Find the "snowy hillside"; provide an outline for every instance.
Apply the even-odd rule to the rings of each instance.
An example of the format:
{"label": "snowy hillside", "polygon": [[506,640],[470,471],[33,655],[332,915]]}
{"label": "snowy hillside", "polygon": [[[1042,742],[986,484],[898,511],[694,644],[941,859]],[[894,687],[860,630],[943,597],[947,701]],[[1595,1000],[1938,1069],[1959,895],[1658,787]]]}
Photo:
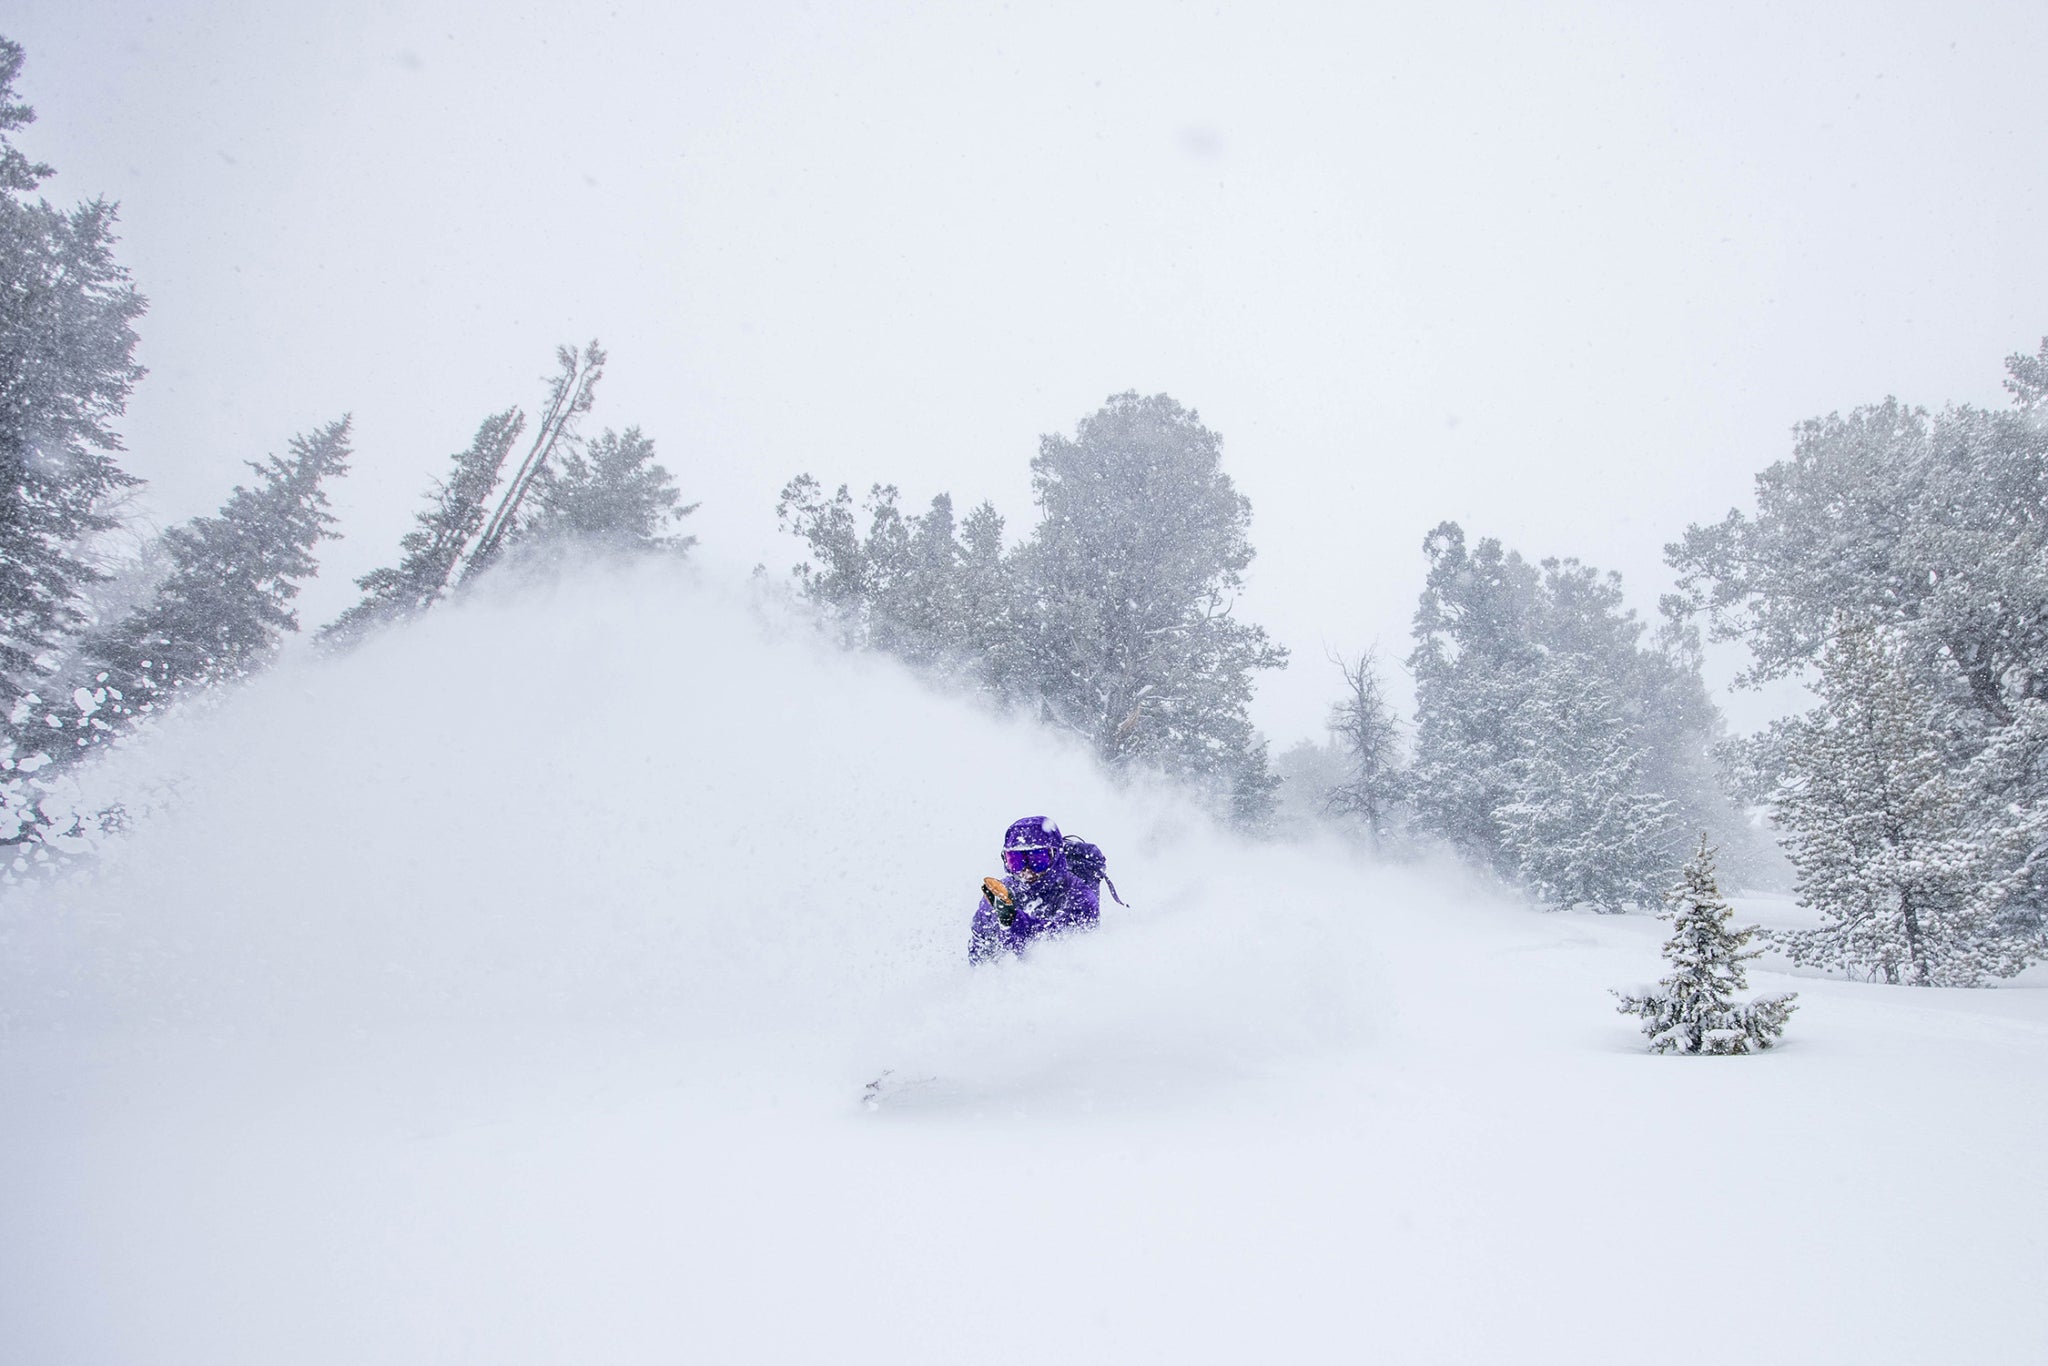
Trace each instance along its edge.
{"label": "snowy hillside", "polygon": [[[1605,991],[1657,976],[1661,926],[1650,918],[1540,915],[1443,870],[1378,870],[1337,849],[1248,846],[1163,794],[1119,790],[1042,732],[929,691],[880,658],[836,655],[737,596],[652,571],[446,610],[336,662],[281,668],[215,711],[177,718],[95,776],[109,791],[165,797],[91,885],[9,894],[0,928],[0,1358],[27,1363],[878,1361],[2021,1362],[2042,1352],[2035,1306],[2047,1277],[2048,996],[2035,974],[1997,991],[1913,990],[1756,972],[1752,986],[1802,993],[1782,1052],[1732,1059],[1648,1057]],[[967,916],[1006,822],[1041,811],[1106,848],[1129,910],[1108,905],[1101,933],[990,971],[965,968]],[[887,1101],[863,1106],[864,1086],[887,1072]]]}

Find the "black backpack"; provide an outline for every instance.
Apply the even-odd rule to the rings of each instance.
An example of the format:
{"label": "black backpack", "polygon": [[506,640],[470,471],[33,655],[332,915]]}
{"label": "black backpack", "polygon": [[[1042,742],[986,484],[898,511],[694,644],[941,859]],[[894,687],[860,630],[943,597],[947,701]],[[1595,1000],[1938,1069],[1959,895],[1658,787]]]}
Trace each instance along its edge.
{"label": "black backpack", "polygon": [[1101,849],[1095,844],[1069,836],[1063,840],[1063,850],[1069,873],[1093,886],[1106,883],[1113,899],[1120,905],[1125,905],[1106,872],[1106,857]]}

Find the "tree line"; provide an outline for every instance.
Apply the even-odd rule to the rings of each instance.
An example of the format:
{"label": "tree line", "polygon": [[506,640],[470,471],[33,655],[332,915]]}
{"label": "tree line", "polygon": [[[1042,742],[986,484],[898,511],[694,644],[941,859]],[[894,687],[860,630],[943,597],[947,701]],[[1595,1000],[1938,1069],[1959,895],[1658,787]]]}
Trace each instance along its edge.
{"label": "tree line", "polygon": [[[1271,832],[1278,811],[1310,809],[1389,855],[1441,847],[1549,905],[1615,910],[1654,903],[1704,831],[1742,879],[1774,856],[1761,810],[1821,928],[1785,939],[1800,961],[1930,986],[2011,975],[2048,947],[2048,340],[2038,355],[2009,358],[2010,409],[1925,411],[1890,401],[1798,427],[1792,455],[1757,476],[1756,511],[1689,528],[1666,552],[1679,581],[1654,628],[1626,606],[1621,578],[1566,557],[1536,561],[1447,521],[1422,538],[1423,581],[1405,660],[1417,699],[1412,719],[1395,714],[1376,650],[1342,658],[1329,738],[1271,759],[1248,709],[1259,674],[1288,664],[1287,652],[1236,611],[1253,552],[1250,505],[1222,467],[1223,440],[1169,395],[1116,394],[1067,434],[1044,435],[1030,465],[1036,519],[1022,536],[986,501],[959,517],[947,492],[908,512],[896,485],[876,482],[863,499],[799,473],[782,488],[775,515],[804,548],[790,588],[847,647],[874,650],[1076,738],[1115,774],[1153,773],[1186,785],[1243,828]],[[54,795],[64,770],[180,699],[261,670],[300,624],[293,603],[335,529],[325,490],[353,458],[348,417],[317,426],[259,463],[221,505],[116,557],[107,547],[138,481],[121,468],[115,424],[143,373],[133,356],[144,300],[114,254],[115,208],[101,199],[61,210],[33,193],[50,173],[11,141],[34,116],[12,93],[24,54],[0,38],[0,742],[0,841],[15,847],[17,871],[120,816],[78,812]],[[607,357],[595,343],[564,349],[533,418],[516,405],[487,416],[430,487],[392,562],[359,578],[360,600],[316,634],[335,650],[425,613],[507,561],[548,564],[575,543],[679,555],[691,511],[639,428],[584,434]],[[1701,676],[1702,635],[1748,645],[1751,682],[1804,677],[1817,703],[1757,736],[1729,740]]]}
{"label": "tree line", "polygon": [[1026,539],[1006,546],[1003,516],[985,502],[956,523],[950,494],[937,494],[923,513],[903,514],[895,485],[875,485],[857,511],[846,485],[827,497],[815,477],[799,474],[782,491],[777,515],[809,552],[795,572],[801,594],[820,609],[847,643],[882,650],[1033,715],[1086,744],[1111,772],[1150,771],[1187,783],[1238,822],[1254,825],[1267,814],[1277,782],[1248,711],[1256,674],[1285,665],[1287,655],[1260,627],[1236,619],[1235,600],[1252,557],[1249,503],[1221,467],[1221,439],[1172,398],[1126,392],[1080,422],[1073,437],[1046,435],[1030,467],[1039,520]]}
{"label": "tree line", "polygon": [[[1649,903],[1702,831],[1724,846],[1738,876],[1754,874],[1772,833],[1817,927],[1773,936],[1795,961],[1900,984],[1974,985],[2048,958],[2048,342],[2006,358],[2007,409],[1952,405],[1936,413],[1890,400],[1798,425],[1791,454],[1756,476],[1755,509],[1689,527],[1665,552],[1678,580],[1654,632],[1623,606],[1620,580],[1566,559],[1533,564],[1448,522],[1424,538],[1426,573],[1407,658],[1418,700],[1406,736],[1367,655],[1341,661],[1346,692],[1330,718],[1331,742],[1289,751],[1278,766],[1371,840],[1447,846],[1550,904],[1613,910]],[[1738,687],[1795,677],[1810,686],[1815,705],[1750,737],[1728,738],[1701,681],[1702,627],[1708,639],[1743,643],[1751,662]]]}
{"label": "tree line", "polygon": [[[138,480],[122,468],[115,425],[145,370],[134,360],[135,324],[147,304],[114,254],[116,209],[99,198],[63,211],[35,193],[54,168],[30,161],[12,138],[35,117],[14,93],[25,56],[19,45],[0,38],[0,749],[0,845],[12,850],[6,871],[17,877],[119,824],[120,810],[82,810],[67,798],[66,773],[83,759],[182,698],[262,670],[301,626],[293,601],[318,568],[317,546],[337,535],[326,491],[352,460],[350,419],[345,415],[291,439],[286,454],[248,463],[251,478],[233,488],[217,511],[143,537],[125,515]],[[357,580],[362,599],[317,634],[324,645],[342,649],[377,628],[418,615],[502,561],[557,559],[570,543],[679,554],[692,544],[677,528],[690,511],[640,429],[581,433],[607,358],[595,342],[579,350],[564,347],[529,440],[527,415],[516,406],[489,416],[431,487],[395,562]],[[136,553],[120,555],[112,539],[126,529],[141,538]]]}

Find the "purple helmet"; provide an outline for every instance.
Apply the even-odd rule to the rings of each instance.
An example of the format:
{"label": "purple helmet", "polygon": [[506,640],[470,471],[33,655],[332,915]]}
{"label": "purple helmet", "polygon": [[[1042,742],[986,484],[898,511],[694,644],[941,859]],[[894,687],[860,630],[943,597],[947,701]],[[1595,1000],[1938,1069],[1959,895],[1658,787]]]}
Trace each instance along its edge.
{"label": "purple helmet", "polygon": [[1036,848],[1059,849],[1063,846],[1063,838],[1057,824],[1047,817],[1033,816],[1019,819],[1009,826],[1004,837],[1003,850]]}

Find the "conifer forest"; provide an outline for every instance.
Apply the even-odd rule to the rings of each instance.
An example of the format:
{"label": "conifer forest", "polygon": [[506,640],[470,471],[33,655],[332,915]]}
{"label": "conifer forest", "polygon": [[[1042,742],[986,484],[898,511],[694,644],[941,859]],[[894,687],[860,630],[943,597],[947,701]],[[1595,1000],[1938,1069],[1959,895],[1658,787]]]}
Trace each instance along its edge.
{"label": "conifer forest", "polygon": [[2048,965],[2048,278],[2001,233],[2038,240],[2048,185],[2016,129],[2048,32],[2035,12],[1660,15],[1583,5],[1553,24],[1477,0],[1459,14],[1189,11],[1126,0],[1090,16],[699,5],[531,15],[280,13],[35,3],[0,27],[0,1113],[0,1357],[26,1362],[859,1360],[2024,1361],[2038,1348]]}

